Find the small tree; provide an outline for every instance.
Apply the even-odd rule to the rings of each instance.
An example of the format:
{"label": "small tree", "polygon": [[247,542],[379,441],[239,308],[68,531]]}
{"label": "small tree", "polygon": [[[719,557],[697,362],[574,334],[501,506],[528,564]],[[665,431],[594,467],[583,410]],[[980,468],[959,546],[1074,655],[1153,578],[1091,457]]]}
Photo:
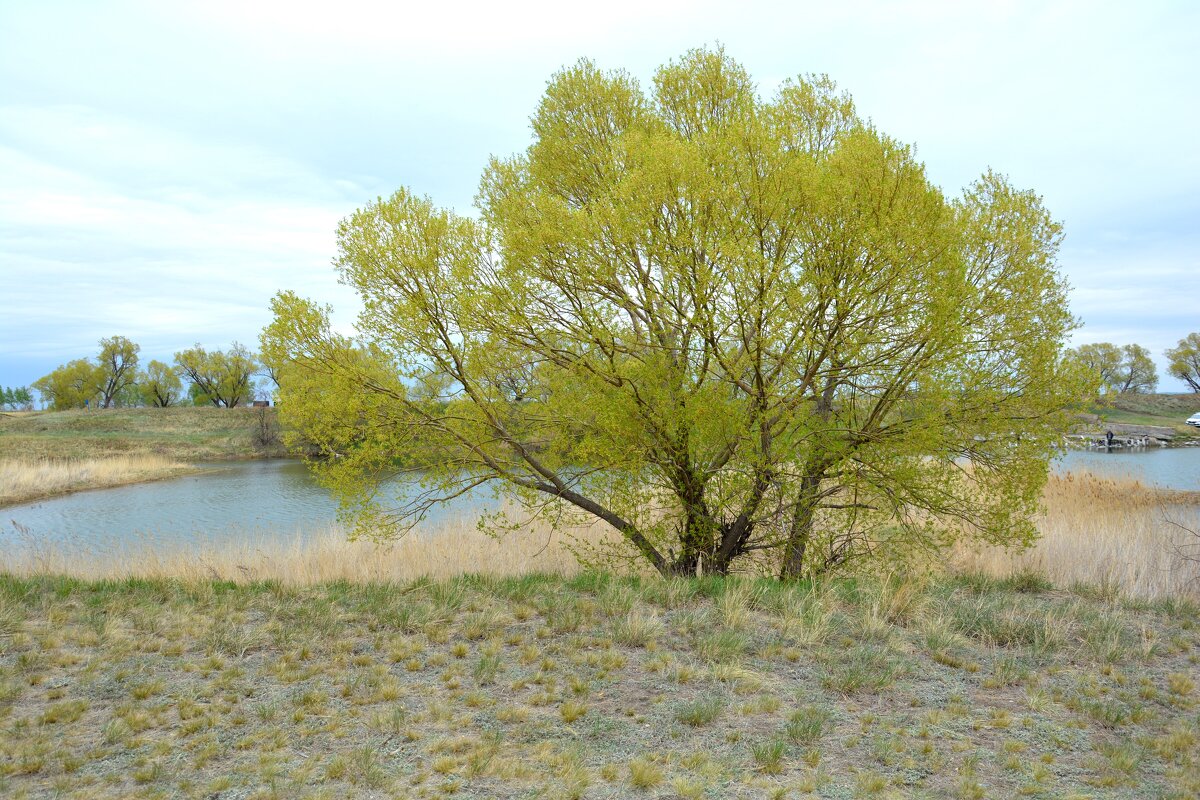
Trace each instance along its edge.
{"label": "small tree", "polygon": [[83,407],[87,404],[98,402],[101,397],[101,387],[104,377],[101,368],[87,359],[77,359],[60,366],[49,374],[34,382],[33,386],[40,394],[44,402],[48,403],[53,410],[60,410]]}
{"label": "small tree", "polygon": [[200,393],[216,406],[235,407],[251,398],[253,392],[252,377],[258,368],[256,360],[249,350],[235,341],[227,351],[215,350],[210,353],[198,344],[191,348],[175,354],[175,361],[180,371],[198,389]]}
{"label": "small tree", "polygon": [[1179,341],[1176,347],[1166,350],[1165,354],[1169,361],[1168,372],[1174,377],[1186,383],[1195,392],[1200,392],[1200,332],[1194,332]]}
{"label": "small tree", "polygon": [[252,435],[254,444],[261,449],[275,448],[279,443],[279,434],[274,413],[268,407],[259,407],[254,409],[255,417],[255,422]]}
{"label": "small tree", "polygon": [[182,383],[177,369],[161,361],[151,360],[147,366],[146,371],[140,374],[137,381],[138,389],[144,404],[153,407],[166,407],[178,403],[182,390]]}
{"label": "small tree", "polygon": [[[532,510],[569,509],[610,524],[635,553],[665,575],[727,571],[746,558],[787,578],[822,572],[868,556],[905,559],[966,537],[994,543],[1028,543],[1048,464],[1068,423],[1064,408],[1087,390],[1088,380],[1062,354],[1063,339],[1074,326],[1055,261],[1061,231],[1035,196],[990,172],[953,200],[930,182],[912,150],[878,131],[824,78],[788,82],[771,101],[760,99],[748,74],[721,52],[697,51],[658,70],[650,95],[624,72],[604,73],[584,61],[554,77],[533,120],[534,141],[526,152],[490,164],[483,177],[478,220],[448,212],[405,190],[358,211],[339,226],[338,270],[364,300],[355,340],[333,333],[327,308],[281,292],[263,339],[264,359],[281,369],[280,410],[299,436],[333,457],[315,467],[373,534],[416,519],[430,507],[483,484],[500,483]],[[399,510],[377,507],[375,488],[418,458],[423,489]]]}
{"label": "small tree", "polygon": [[98,384],[101,407],[106,408],[112,407],[117,398],[129,387],[134,384],[137,373],[138,355],[141,347],[121,335],[100,340],[100,352],[97,357],[98,375]]}

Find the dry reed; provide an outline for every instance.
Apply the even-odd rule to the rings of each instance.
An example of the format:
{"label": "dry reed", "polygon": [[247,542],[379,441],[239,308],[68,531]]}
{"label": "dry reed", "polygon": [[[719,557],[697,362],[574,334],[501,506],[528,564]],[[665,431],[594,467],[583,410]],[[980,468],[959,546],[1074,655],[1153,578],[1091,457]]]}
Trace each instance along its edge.
{"label": "dry reed", "polygon": [[581,569],[572,551],[573,543],[601,544],[607,537],[601,525],[552,530],[548,524],[537,522],[518,531],[497,537],[478,531],[474,520],[463,518],[415,529],[392,542],[351,541],[338,524],[316,533],[259,533],[250,537],[211,542],[163,542],[144,537],[108,547],[30,540],[0,557],[0,570],[20,575],[63,574],[90,580],[132,577],[230,580],[240,582],[268,579],[297,587],[338,580],[357,582],[405,581],[425,576],[439,579],[470,573],[506,576],[530,573],[572,574]]}
{"label": "dry reed", "polygon": [[112,487],[161,478],[178,476],[194,468],[162,456],[148,455],[130,455],[103,458],[75,459],[0,460],[0,505],[20,503],[80,490]]}
{"label": "dry reed", "polygon": [[[171,577],[187,579],[276,580],[289,585],[309,585],[333,580],[366,581],[401,581],[423,576],[442,578],[468,573],[515,575],[530,573],[573,574],[580,569],[573,550],[580,544],[590,551],[615,545],[620,537],[604,524],[567,528],[557,533],[542,521],[497,539],[478,530],[474,519],[464,518],[417,529],[389,544],[347,540],[344,530],[335,526],[316,534],[269,534],[185,544],[138,538],[105,548],[30,540],[0,556],[0,570],[20,574],[63,574],[88,579],[136,577]],[[1076,583],[1108,586],[1126,595],[1145,598],[1197,594],[1200,584],[1200,493],[1162,492],[1132,481],[1116,481],[1083,474],[1051,478],[1046,490],[1044,512],[1037,521],[1042,537],[1029,551],[956,548],[947,565],[954,571],[979,572],[1001,577],[1026,571],[1038,572],[1064,588]]]}
{"label": "dry reed", "polygon": [[1036,520],[1041,537],[1031,549],[1013,552],[1002,548],[957,549],[950,562],[953,569],[1003,577],[1022,572],[1035,572],[1064,587],[1074,584],[1102,585],[1128,596],[1148,599],[1167,596],[1194,595],[1200,591],[1200,493],[1158,490],[1135,481],[1105,479],[1085,472],[1051,477],[1046,489],[1044,513]]}

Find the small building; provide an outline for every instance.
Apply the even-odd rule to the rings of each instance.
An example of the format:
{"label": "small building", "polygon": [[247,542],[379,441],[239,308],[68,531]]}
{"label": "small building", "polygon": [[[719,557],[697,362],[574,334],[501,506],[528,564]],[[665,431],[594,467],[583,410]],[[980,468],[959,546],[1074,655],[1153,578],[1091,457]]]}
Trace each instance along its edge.
{"label": "small building", "polygon": [[256,408],[265,408],[270,407],[270,401],[264,400],[256,400],[252,402],[251,407]]}

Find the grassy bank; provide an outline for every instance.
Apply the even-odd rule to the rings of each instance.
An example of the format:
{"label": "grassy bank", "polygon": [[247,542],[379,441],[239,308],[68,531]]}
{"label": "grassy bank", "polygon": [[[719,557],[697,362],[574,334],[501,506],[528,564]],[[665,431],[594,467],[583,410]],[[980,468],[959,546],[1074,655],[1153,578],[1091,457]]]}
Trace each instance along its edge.
{"label": "grassy bank", "polygon": [[744,580],[623,579],[589,572],[572,578],[536,576],[310,586],[167,581],[83,582],[69,579],[0,577],[0,794],[6,797],[800,797],[1195,797],[1200,786],[1196,605],[1182,601],[1119,602],[1099,591],[1054,591],[1041,579],[944,578],[929,583],[852,581],[790,586]]}
{"label": "grassy bank", "polygon": [[275,434],[274,409],[180,407],[0,414],[0,506],[30,501],[74,491],[109,487],[176,476],[193,469],[189,464],[197,462],[283,456],[284,451]]}
{"label": "grassy bank", "polygon": [[[247,408],[181,407],[21,413],[0,415],[0,459],[29,459],[84,460],[133,455],[154,455],[181,462],[190,462],[279,456],[284,454],[280,444],[261,445],[256,439],[260,430],[260,410]],[[266,419],[274,426],[274,409],[266,409]]]}
{"label": "grassy bank", "polygon": [[65,461],[44,460],[0,460],[0,506],[36,500],[85,489],[109,488],[128,484],[180,476],[196,468],[161,456],[133,455],[94,459],[81,459]]}
{"label": "grassy bank", "polygon": [[1102,421],[1125,424],[1162,426],[1174,428],[1182,438],[1200,438],[1200,429],[1186,425],[1184,421],[1191,415],[1200,411],[1200,394],[1188,393],[1184,394],[1136,394],[1114,395],[1102,404],[1095,404],[1087,410],[1100,417]]}

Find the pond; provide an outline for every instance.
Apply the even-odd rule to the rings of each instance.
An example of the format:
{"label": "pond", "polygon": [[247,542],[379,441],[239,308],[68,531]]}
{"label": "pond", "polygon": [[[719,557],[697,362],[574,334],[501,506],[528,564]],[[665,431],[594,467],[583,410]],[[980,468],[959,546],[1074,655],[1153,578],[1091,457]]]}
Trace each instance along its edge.
{"label": "pond", "polygon": [[1144,448],[1105,450],[1101,448],[1085,450],[1070,450],[1055,462],[1054,469],[1059,472],[1088,471],[1102,477],[1126,479],[1135,479],[1143,483],[1169,489],[1200,491],[1200,447],[1148,447]]}
{"label": "pond", "polygon": [[[78,493],[0,509],[0,549],[29,539],[70,541],[74,545],[103,546],[131,537],[146,537],[160,542],[201,540],[215,544],[222,540],[268,535],[304,535],[326,530],[336,522],[337,504],[328,492],[314,482],[303,463],[296,460],[262,460],[205,465],[204,471],[179,478]],[[454,518],[473,517],[498,503],[488,491],[478,490],[448,507],[434,508],[425,520],[433,528]]]}
{"label": "pond", "polygon": [[[143,535],[159,541],[204,541],[212,543],[254,535],[304,535],[328,529],[336,520],[336,504],[327,492],[312,481],[302,463],[290,459],[224,463],[183,478],[73,494],[44,501],[0,509],[0,551],[29,538],[103,546]],[[1200,448],[1158,448],[1128,451],[1069,451],[1054,464],[1060,472],[1086,470],[1105,477],[1132,478],[1166,488],[1200,490]],[[449,507],[435,510],[426,521],[430,529],[456,518],[474,518],[482,511],[496,507],[498,502],[489,491],[477,491]]]}

